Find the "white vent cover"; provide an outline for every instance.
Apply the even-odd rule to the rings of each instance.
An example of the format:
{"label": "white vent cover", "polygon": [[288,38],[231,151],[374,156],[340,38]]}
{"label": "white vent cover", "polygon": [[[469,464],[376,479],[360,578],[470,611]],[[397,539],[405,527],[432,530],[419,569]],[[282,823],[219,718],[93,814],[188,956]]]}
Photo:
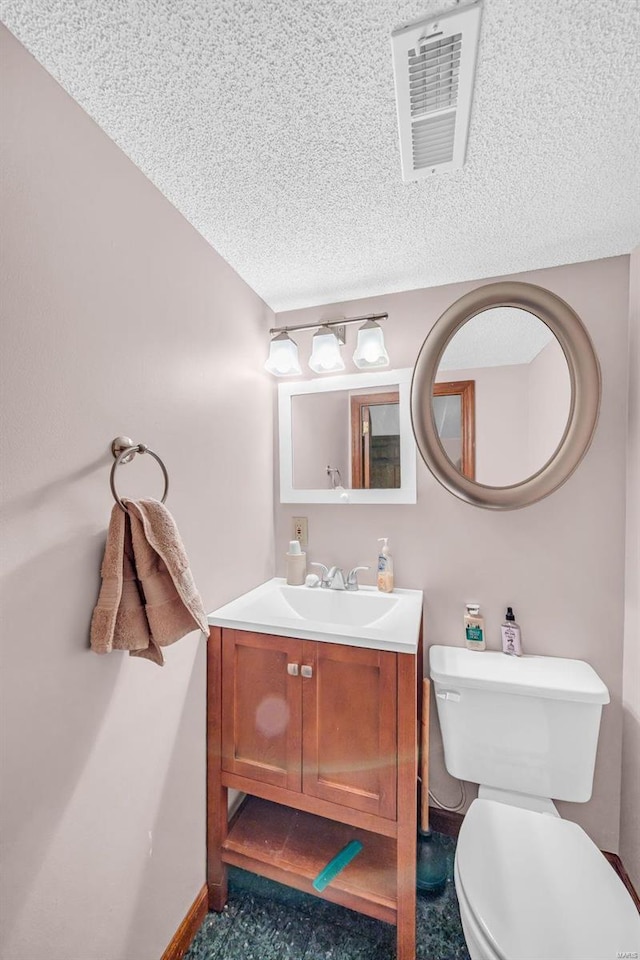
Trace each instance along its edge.
{"label": "white vent cover", "polygon": [[454,9],[436,17],[399,27],[392,34],[392,43],[403,180],[407,182],[421,179],[436,173],[461,167],[464,163],[472,97],[481,12],[480,0],[468,6]]}

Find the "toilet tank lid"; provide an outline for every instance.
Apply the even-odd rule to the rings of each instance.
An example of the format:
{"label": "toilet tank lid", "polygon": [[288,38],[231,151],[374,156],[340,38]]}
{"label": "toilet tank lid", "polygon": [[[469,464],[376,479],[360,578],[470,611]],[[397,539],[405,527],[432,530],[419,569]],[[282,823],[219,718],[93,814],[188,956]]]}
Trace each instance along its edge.
{"label": "toilet tank lid", "polygon": [[493,651],[474,651],[463,648],[435,645],[429,649],[430,676],[433,680],[440,684],[491,690],[512,694],[590,703],[606,704],[610,701],[608,689],[593,668],[584,661],[544,656],[528,656],[516,657]]}

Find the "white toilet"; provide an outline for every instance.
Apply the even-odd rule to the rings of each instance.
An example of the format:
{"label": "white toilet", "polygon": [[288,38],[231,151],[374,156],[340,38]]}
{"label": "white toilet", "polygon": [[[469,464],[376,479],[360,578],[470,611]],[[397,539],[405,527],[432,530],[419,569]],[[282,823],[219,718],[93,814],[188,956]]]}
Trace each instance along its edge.
{"label": "white toilet", "polygon": [[429,658],[448,771],[455,777],[480,784],[478,799],[471,804],[461,828],[456,851],[455,882],[466,943],[472,960],[615,960],[640,957],[640,919],[629,894],[613,869],[581,827],[560,817],[551,798],[579,802],[590,800],[602,705],[609,702],[608,689],[589,665],[581,661],[547,657],[510,657],[498,652],[478,652],[456,647],[433,646]]}

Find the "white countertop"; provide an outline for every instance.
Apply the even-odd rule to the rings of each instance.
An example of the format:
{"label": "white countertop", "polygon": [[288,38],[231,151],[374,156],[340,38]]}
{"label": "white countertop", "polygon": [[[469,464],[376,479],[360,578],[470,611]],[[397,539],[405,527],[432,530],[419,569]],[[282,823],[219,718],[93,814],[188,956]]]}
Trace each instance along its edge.
{"label": "white countertop", "polygon": [[361,586],[358,591],[338,591],[306,586],[288,586],[284,578],[273,578],[207,615],[210,625],[304,639],[413,654],[417,653],[423,602],[423,591],[401,589],[385,594],[370,586]]}

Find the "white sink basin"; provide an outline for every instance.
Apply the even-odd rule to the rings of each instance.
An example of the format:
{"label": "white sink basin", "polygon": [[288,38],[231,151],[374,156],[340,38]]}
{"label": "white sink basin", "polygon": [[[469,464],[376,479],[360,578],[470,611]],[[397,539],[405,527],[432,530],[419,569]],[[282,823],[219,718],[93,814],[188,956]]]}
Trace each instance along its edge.
{"label": "white sink basin", "polygon": [[301,638],[413,653],[417,650],[423,599],[422,590],[396,590],[391,594],[380,593],[375,587],[364,586],[355,591],[340,591],[302,586],[288,586],[283,578],[274,578],[209,614],[208,621],[212,625]]}
{"label": "white sink basin", "polygon": [[306,619],[347,626],[363,626],[372,624],[393,611],[399,601],[399,597],[362,588],[352,592],[317,588],[300,590],[300,588],[284,585],[279,588],[279,593],[295,612]]}

